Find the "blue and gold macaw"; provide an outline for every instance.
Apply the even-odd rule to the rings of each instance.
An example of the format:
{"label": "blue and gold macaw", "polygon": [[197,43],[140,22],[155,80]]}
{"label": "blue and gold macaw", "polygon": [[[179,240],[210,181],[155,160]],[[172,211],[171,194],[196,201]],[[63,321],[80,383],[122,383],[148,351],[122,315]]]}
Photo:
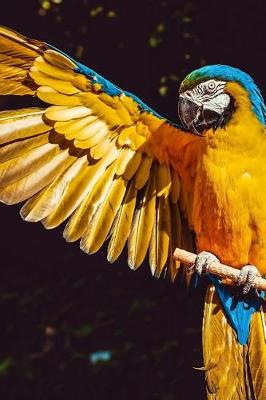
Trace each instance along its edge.
{"label": "blue and gold macaw", "polygon": [[41,221],[47,229],[53,229],[68,219],[63,235],[68,242],[80,240],[81,249],[87,253],[95,253],[109,237],[107,260],[114,263],[128,242],[128,265],[135,270],[140,266],[148,254],[152,274],[158,277],[167,269],[173,281],[180,266],[172,258],[174,247],[186,247],[190,244],[189,230],[195,233],[195,244],[199,254],[195,267],[198,272],[207,271],[210,263],[216,258],[241,270],[239,280],[244,283],[244,293],[237,287],[209,276],[210,284],[206,297],[203,327],[203,346],[208,400],[266,399],[266,371],[265,310],[263,296],[258,296],[251,287],[256,273],[266,274],[266,131],[266,110],[260,91],[250,76],[238,69],[227,66],[217,65],[200,68],[187,76],[180,87],[179,114],[182,124],[174,124],[159,115],[134,95],[121,89],[90,69],[48,44],[27,38],[7,28],[0,28],[0,95],[33,96],[39,99],[40,107],[27,107],[27,96],[24,109],[9,110],[0,112],[0,202],[14,204],[26,201],[21,210],[22,219],[32,222]]}

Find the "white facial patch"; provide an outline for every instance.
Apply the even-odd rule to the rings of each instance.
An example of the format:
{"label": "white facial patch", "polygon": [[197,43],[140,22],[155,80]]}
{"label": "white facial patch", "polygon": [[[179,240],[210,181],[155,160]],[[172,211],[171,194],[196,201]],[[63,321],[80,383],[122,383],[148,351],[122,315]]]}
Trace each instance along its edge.
{"label": "white facial patch", "polygon": [[202,82],[192,89],[184,92],[179,96],[184,97],[192,101],[199,106],[205,107],[218,113],[218,114],[222,114],[223,112],[228,106],[230,102],[230,96],[224,92],[224,88],[227,82],[212,79],[207,81]]}
{"label": "white facial patch", "polygon": [[230,101],[230,97],[229,95],[225,93],[220,93],[222,94],[218,94],[216,97],[209,99],[203,103],[205,107],[218,113],[218,114],[222,114],[222,113],[229,105]]}

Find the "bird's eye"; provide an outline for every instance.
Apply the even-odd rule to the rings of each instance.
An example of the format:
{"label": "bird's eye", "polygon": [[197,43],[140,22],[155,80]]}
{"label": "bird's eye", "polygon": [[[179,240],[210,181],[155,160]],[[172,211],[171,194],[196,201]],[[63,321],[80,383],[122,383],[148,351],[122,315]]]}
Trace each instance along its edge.
{"label": "bird's eye", "polygon": [[216,87],[216,82],[213,80],[212,80],[208,82],[207,85],[207,91],[212,92],[213,92]]}

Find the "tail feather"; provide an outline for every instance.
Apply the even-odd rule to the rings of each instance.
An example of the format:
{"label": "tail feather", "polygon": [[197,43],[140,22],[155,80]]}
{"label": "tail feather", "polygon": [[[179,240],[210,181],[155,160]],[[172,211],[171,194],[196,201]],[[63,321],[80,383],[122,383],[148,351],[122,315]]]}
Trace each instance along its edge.
{"label": "tail feather", "polygon": [[266,384],[265,380],[266,374],[266,334],[265,329],[266,311],[266,307],[264,303],[261,308],[260,312],[255,313],[251,322],[251,326],[250,335],[248,346],[248,361],[249,373],[251,378],[256,399],[266,399]]}
{"label": "tail feather", "polygon": [[266,309],[262,310],[253,314],[251,323],[249,341],[247,345],[242,345],[237,341],[237,337],[235,332],[230,325],[221,307],[220,302],[213,286],[210,286],[207,291],[205,303],[203,326],[203,351],[206,375],[207,395],[207,400],[262,400],[266,399],[266,385],[265,381],[266,371],[266,344],[262,321],[262,317],[265,318],[266,314]]}

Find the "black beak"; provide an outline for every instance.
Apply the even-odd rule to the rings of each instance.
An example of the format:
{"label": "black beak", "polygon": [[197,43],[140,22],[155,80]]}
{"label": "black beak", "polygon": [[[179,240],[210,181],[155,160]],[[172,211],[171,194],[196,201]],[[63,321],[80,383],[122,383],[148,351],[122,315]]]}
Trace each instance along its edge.
{"label": "black beak", "polygon": [[194,133],[200,135],[207,129],[213,126],[216,126],[218,121],[220,120],[220,115],[214,111],[203,107],[203,105],[199,105],[185,97],[181,96],[179,97],[178,110],[179,116],[184,126]]}

